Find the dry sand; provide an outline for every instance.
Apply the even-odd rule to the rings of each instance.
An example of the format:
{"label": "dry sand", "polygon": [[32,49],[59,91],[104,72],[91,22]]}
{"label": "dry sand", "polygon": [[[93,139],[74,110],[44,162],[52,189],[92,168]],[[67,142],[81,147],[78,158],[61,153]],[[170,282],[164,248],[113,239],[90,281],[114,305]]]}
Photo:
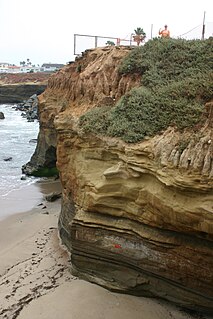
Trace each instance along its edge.
{"label": "dry sand", "polygon": [[[113,293],[99,286],[86,282],[75,277],[69,272],[69,255],[61,244],[58,237],[57,226],[58,215],[60,211],[60,199],[52,203],[44,200],[32,210],[26,213],[16,214],[0,222],[0,319],[12,319],[16,318],[21,319],[174,319],[213,318],[199,315],[193,315],[183,312],[175,306],[159,300],[125,295]],[[43,193],[47,193],[53,189],[53,185],[43,184],[38,187],[41,187]],[[54,190],[58,187],[54,184]]]}

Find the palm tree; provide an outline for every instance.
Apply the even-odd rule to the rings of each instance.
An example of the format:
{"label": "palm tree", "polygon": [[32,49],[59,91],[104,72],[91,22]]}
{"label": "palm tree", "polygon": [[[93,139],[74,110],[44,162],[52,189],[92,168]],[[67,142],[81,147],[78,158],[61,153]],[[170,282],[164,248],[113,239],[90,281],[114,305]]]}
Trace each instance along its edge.
{"label": "palm tree", "polygon": [[20,64],[20,65],[25,66],[26,62],[25,61],[21,61]]}
{"label": "palm tree", "polygon": [[143,28],[138,27],[138,28],[134,30],[135,34],[133,35],[133,39],[137,44],[139,46],[141,42],[145,39],[146,35],[146,34],[143,29]]}
{"label": "palm tree", "polygon": [[32,63],[31,64],[29,57],[27,60],[27,65],[31,65]]}

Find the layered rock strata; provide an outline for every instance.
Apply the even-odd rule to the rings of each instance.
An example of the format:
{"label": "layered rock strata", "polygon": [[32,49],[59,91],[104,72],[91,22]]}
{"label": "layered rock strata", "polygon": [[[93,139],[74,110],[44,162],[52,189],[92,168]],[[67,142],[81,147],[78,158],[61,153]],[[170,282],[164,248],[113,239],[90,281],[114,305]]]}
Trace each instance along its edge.
{"label": "layered rock strata", "polygon": [[46,86],[47,85],[29,84],[22,84],[18,85],[0,85],[0,104],[14,103],[18,103],[23,102],[23,100],[27,99],[34,94],[40,94],[45,90]]}
{"label": "layered rock strata", "polygon": [[87,51],[85,55],[74,63],[66,67],[50,79],[47,90],[40,97],[40,141],[34,159],[44,165],[46,151],[51,146],[57,148],[57,166],[59,170],[63,191],[62,207],[59,222],[59,231],[62,241],[71,252],[72,268],[74,273],[81,277],[113,290],[140,295],[161,297],[188,308],[213,312],[213,154],[213,104],[209,102],[206,106],[208,117],[204,126],[197,132],[186,131],[181,133],[170,127],[164,133],[135,144],[127,144],[117,139],[85,134],[78,128],[78,117],[89,109],[109,100],[111,105],[130,89],[141,82],[136,76],[132,78],[119,75],[117,71],[118,62],[130,49],[107,48]]}
{"label": "layered rock strata", "polygon": [[40,94],[44,91],[47,86],[48,79],[51,74],[45,73],[20,73],[14,74],[6,73],[0,75],[0,104],[9,103],[19,103],[23,102],[23,100],[27,99],[34,94]]}
{"label": "layered rock strata", "polygon": [[87,279],[114,290],[141,295],[162,297],[186,307],[195,309],[213,311],[212,305],[213,265],[213,205],[212,130],[208,129],[200,140],[196,142],[193,137],[184,152],[180,154],[178,149],[180,139],[184,137],[170,129],[162,135],[133,146],[128,145],[116,140],[87,136],[83,135],[75,128],[63,131],[64,119],[60,117],[55,121],[58,129],[58,167],[61,173],[61,179],[63,187],[63,204],[59,224],[61,238],[71,252],[74,273]]}
{"label": "layered rock strata", "polygon": [[132,88],[140,85],[140,76],[135,75],[131,76],[122,76],[118,74],[118,69],[119,63],[124,56],[128,53],[131,48],[127,47],[117,47],[113,48],[105,48],[85,51],[82,57],[77,59],[74,63],[71,63],[55,74],[48,79],[48,86],[44,93],[39,96],[38,114],[39,113],[40,128],[37,147],[29,163],[23,166],[23,173],[30,174],[45,167],[53,168],[56,163],[56,131],[54,123],[55,116],[63,112],[67,121],[68,128],[69,122],[70,114],[76,118],[92,108],[102,105],[112,106],[123,95]]}

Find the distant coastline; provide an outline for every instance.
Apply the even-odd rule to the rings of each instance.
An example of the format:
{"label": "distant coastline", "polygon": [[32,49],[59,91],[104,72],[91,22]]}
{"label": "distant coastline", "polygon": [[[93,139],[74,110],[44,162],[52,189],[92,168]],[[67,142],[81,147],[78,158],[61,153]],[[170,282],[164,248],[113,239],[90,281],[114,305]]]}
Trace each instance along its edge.
{"label": "distant coastline", "polygon": [[24,101],[22,100],[28,99],[31,95],[35,94],[39,95],[46,89],[47,85],[48,79],[51,73],[20,73],[18,74],[0,74],[0,104],[13,103],[19,103]]}

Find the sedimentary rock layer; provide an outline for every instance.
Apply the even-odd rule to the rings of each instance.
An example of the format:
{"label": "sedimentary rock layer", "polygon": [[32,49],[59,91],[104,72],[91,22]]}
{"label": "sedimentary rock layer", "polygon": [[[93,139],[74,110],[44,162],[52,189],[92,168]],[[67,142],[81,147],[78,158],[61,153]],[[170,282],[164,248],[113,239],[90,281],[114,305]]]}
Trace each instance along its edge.
{"label": "sedimentary rock layer", "polygon": [[[190,162],[191,166],[184,167],[184,154],[178,156],[178,134],[171,129],[164,134],[133,146],[128,145],[116,140],[85,136],[76,131],[64,132],[60,131],[58,138],[58,166],[60,171],[63,188],[63,204],[59,224],[61,237],[72,253],[72,261],[73,269],[78,275],[114,290],[131,293],[165,298],[187,307],[212,311],[213,257],[213,229],[212,225],[213,215],[212,167],[204,171],[211,156],[211,144],[206,143],[209,138],[194,145],[191,154],[193,158],[193,150],[203,164],[201,169],[196,160]],[[62,122],[58,122],[59,127],[62,128]]]}
{"label": "sedimentary rock layer", "polygon": [[44,91],[47,86],[47,82],[50,75],[51,74],[45,73],[38,72],[40,73],[16,73],[14,74],[10,73],[0,74],[0,104],[7,103],[19,103],[35,94],[40,94]]}
{"label": "sedimentary rock layer", "polygon": [[165,132],[152,138],[147,138],[143,142],[131,145],[116,139],[85,134],[78,128],[78,118],[90,108],[107,103],[112,105],[131,88],[140,84],[140,79],[136,76],[121,76],[117,71],[119,62],[129,49],[125,48],[105,48],[88,51],[79,59],[50,78],[48,88],[40,97],[40,140],[34,160],[38,159],[41,166],[45,163],[47,151],[51,146],[57,148],[57,166],[59,170],[63,191],[62,207],[59,222],[59,231],[63,242],[71,252],[72,268],[75,274],[113,290],[140,295],[157,296],[193,309],[201,309],[209,312],[213,311],[213,194],[213,103],[205,105],[208,116],[206,123],[197,132],[185,131],[181,133],[170,127]]}
{"label": "sedimentary rock layer", "polygon": [[18,103],[23,102],[23,100],[27,99],[34,94],[40,94],[45,90],[46,86],[47,85],[25,84],[20,85],[16,84],[17,85],[0,85],[0,104],[9,103]]}

